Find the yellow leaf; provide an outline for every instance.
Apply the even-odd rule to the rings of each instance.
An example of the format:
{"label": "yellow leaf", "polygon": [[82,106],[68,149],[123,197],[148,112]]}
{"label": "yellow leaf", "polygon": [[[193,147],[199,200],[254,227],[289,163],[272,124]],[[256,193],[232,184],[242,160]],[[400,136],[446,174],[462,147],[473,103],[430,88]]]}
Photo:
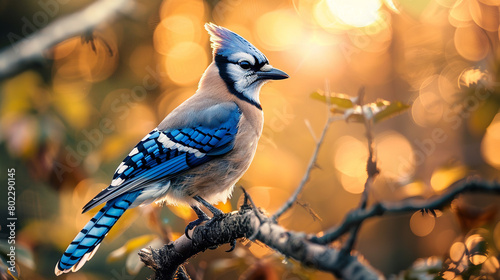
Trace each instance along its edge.
{"label": "yellow leaf", "polygon": [[138,247],[129,254],[126,260],[126,266],[127,272],[131,275],[137,275],[141,269],[144,265],[144,264],[140,259],[139,255],[135,252],[139,250],[139,249],[152,247],[153,248],[160,248],[163,244],[163,242],[159,239],[161,238],[156,237],[156,238],[144,245]]}
{"label": "yellow leaf", "polygon": [[106,163],[114,161],[118,158],[121,159],[126,156],[127,153],[134,147],[135,143],[134,144],[135,138],[132,142],[126,135],[120,134],[110,135],[105,137],[101,146],[100,151],[100,156],[102,160]]}
{"label": "yellow leaf", "polygon": [[3,84],[2,91],[1,116],[2,122],[11,117],[26,114],[35,106],[39,107],[41,105],[45,104],[45,100],[41,100],[40,95],[42,95],[40,88],[40,85],[42,81],[41,77],[37,73],[30,71],[20,74],[8,80]]}
{"label": "yellow leaf", "polygon": [[196,219],[196,215],[193,210],[189,206],[185,205],[168,205],[167,207],[177,216],[181,218],[186,221],[191,221]]}
{"label": "yellow leaf", "polygon": [[131,239],[127,242],[121,247],[115,250],[110,253],[107,259],[108,262],[111,262],[116,261],[120,259],[134,251],[136,251],[142,248],[147,247],[145,246],[156,238],[158,238],[156,235],[152,234],[147,234],[149,235],[144,235]]}
{"label": "yellow leaf", "polygon": [[332,93],[328,100],[324,92],[320,90],[316,91],[318,92],[314,92],[309,96],[313,99],[318,100],[324,102],[329,102],[331,105],[345,110],[353,107],[355,102],[357,98],[355,97],[351,97],[347,95],[339,93]]}
{"label": "yellow leaf", "polygon": [[71,84],[67,87],[62,87],[59,89],[54,89],[54,106],[60,113],[69,124],[74,128],[78,129],[82,129],[88,126],[90,119],[91,109],[91,105],[86,97],[87,93],[82,89]]}
{"label": "yellow leaf", "polygon": [[436,191],[440,191],[445,189],[449,187],[453,183],[458,180],[462,178],[466,175],[467,169],[463,166],[456,166],[454,167],[447,167],[436,170],[433,174],[431,178],[431,184],[432,188]]}
{"label": "yellow leaf", "polygon": [[224,203],[221,202],[214,206],[217,208],[221,210],[222,212],[227,213],[231,212],[232,210],[232,206],[230,202],[230,200],[228,200]]}
{"label": "yellow leaf", "polygon": [[383,100],[377,102],[378,110],[375,114],[374,121],[377,122],[389,118],[398,114],[411,107],[410,106],[410,105],[403,103],[399,101],[390,102]]}
{"label": "yellow leaf", "polygon": [[414,197],[423,195],[428,188],[427,187],[425,183],[421,181],[416,181],[411,183],[410,183],[398,189],[398,194],[400,197],[402,199],[410,197]]}

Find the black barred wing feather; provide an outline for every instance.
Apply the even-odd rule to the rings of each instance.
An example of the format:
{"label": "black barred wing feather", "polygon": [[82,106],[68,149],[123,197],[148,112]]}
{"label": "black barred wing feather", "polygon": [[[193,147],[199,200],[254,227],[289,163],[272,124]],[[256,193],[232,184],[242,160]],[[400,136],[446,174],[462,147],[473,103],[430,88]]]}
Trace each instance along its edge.
{"label": "black barred wing feather", "polygon": [[124,193],[145,188],[149,184],[163,180],[166,181],[175,176],[207,162],[232,150],[241,114],[237,106],[224,119],[214,126],[213,119],[203,120],[213,122],[204,124],[202,119],[198,125],[162,131],[156,129],[143,138],[117,168],[110,185],[84,206],[83,213],[96,206],[112,199]]}

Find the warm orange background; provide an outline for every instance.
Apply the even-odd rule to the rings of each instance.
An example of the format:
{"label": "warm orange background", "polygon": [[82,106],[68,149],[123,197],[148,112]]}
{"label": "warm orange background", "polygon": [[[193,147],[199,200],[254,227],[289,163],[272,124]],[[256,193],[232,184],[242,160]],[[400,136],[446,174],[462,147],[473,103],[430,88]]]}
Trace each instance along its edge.
{"label": "warm orange background", "polygon": [[[212,59],[208,35],[202,25],[213,22],[237,32],[266,54],[271,64],[289,74],[290,79],[270,83],[262,89],[261,97],[266,123],[254,162],[239,184],[246,188],[259,206],[272,213],[282,204],[299,184],[327,115],[326,105],[309,97],[318,90],[355,95],[361,86],[366,86],[366,102],[380,98],[414,104],[405,113],[376,125],[374,130],[377,155],[381,172],[370,195],[370,201],[393,201],[415,196],[427,197],[443,191],[452,182],[468,174],[477,174],[489,179],[497,177],[500,166],[499,63],[499,0],[385,0],[305,0],[267,1],[223,0],[219,1],[171,0],[158,4],[140,1],[131,17],[99,26],[95,33],[96,52],[79,38],[67,39],[45,55],[51,62],[38,69],[24,72],[3,82],[1,86],[0,125],[1,176],[10,166],[17,169],[18,246],[27,256],[19,259],[22,279],[53,279],[53,268],[63,250],[92,215],[79,213],[82,206],[109,183],[115,168],[137,142],[178,105],[194,93],[201,75]],[[492,253],[500,248],[500,226],[495,207],[490,216],[484,218],[486,207],[500,202],[496,197],[468,196],[434,217],[416,213],[372,219],[364,224],[359,236],[358,248],[371,264],[388,275],[407,268],[418,258],[445,255],[473,229],[483,227],[490,236]],[[347,211],[357,206],[366,176],[367,147],[362,124],[339,122],[333,124],[320,151],[318,166],[300,198],[320,219],[313,217],[308,209],[297,205],[279,221],[285,228],[310,233],[322,232],[340,222]],[[195,216],[189,208],[148,206],[128,212],[106,239],[95,257],[79,273],[62,276],[58,279],[114,279],[139,271],[137,251],[151,242],[158,247],[159,223],[169,226],[175,238]],[[330,275],[303,268],[259,245],[239,242],[233,254],[223,252],[226,247],[199,255],[190,261],[189,271],[196,270],[207,279],[229,279],[262,271],[270,279],[334,279]],[[34,2],[25,8],[14,3],[0,4],[0,14],[5,22],[2,33],[22,34],[24,21],[34,22],[34,15],[43,9]],[[57,13],[50,20],[80,10],[86,2],[59,4]],[[230,203],[218,206],[225,211],[236,210],[241,191],[237,188]],[[151,272],[142,268],[139,275],[124,279],[142,279]],[[109,255],[134,237],[139,237],[118,252]],[[480,213],[471,218],[463,213]],[[10,45],[3,35],[3,46]]]}

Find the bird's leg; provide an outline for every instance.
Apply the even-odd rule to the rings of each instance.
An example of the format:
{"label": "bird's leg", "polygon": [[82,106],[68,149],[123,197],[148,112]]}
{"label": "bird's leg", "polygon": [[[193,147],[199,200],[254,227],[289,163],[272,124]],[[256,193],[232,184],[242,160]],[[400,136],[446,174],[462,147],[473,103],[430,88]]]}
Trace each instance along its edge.
{"label": "bird's leg", "polygon": [[234,240],[231,240],[230,244],[231,246],[231,248],[225,252],[231,252],[235,249],[236,243],[236,239],[232,239]]}
{"label": "bird's leg", "polygon": [[192,239],[191,238],[188,233],[188,231],[193,229],[197,226],[201,224],[201,223],[210,219],[199,207],[195,206],[191,206],[193,210],[194,210],[198,217],[198,219],[189,223],[186,227],[185,230],[185,234],[188,239]]}
{"label": "bird's leg", "polygon": [[193,197],[195,200],[204,205],[207,209],[211,211],[214,216],[215,217],[219,217],[223,215],[223,212],[212,205],[202,198],[199,196],[197,195]]}
{"label": "bird's leg", "polygon": [[[224,213],[220,210],[215,207],[199,196],[194,196],[193,198],[197,201],[202,204],[208,209],[211,211],[215,218],[222,216]],[[232,239],[230,243],[231,247],[227,252],[229,252],[233,251],[236,245],[236,239]],[[217,246],[216,245],[213,249],[217,248]],[[204,214],[199,208],[197,209],[202,212]],[[195,209],[194,206],[193,209]]]}

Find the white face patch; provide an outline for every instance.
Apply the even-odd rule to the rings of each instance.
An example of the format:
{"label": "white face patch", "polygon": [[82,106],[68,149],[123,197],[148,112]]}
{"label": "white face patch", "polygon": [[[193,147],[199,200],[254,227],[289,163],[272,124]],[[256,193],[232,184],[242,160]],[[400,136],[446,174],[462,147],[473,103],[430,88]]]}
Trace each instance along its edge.
{"label": "white face patch", "polygon": [[258,77],[256,73],[252,70],[247,70],[243,69],[237,64],[231,64],[233,63],[227,65],[227,73],[232,81],[234,81],[234,86],[235,90],[243,94],[247,98],[259,104],[260,104],[259,95],[259,91],[261,87],[265,82],[265,80],[260,81],[256,81]]}
{"label": "white face patch", "polygon": [[242,91],[243,95],[259,104],[260,104],[260,97],[259,99],[260,93],[259,95],[261,87],[267,82],[264,80],[260,80],[248,86]]}
{"label": "white face patch", "polygon": [[[229,62],[226,66],[225,73],[231,81],[235,91],[241,94],[246,98],[257,104],[260,104],[259,95],[260,88],[266,83],[266,79],[259,80],[255,67],[258,62],[254,55],[244,52],[238,52],[230,55],[228,58]],[[273,69],[271,65],[265,64],[258,71],[270,71]],[[252,66],[243,68],[240,63],[244,61],[248,62]]]}

